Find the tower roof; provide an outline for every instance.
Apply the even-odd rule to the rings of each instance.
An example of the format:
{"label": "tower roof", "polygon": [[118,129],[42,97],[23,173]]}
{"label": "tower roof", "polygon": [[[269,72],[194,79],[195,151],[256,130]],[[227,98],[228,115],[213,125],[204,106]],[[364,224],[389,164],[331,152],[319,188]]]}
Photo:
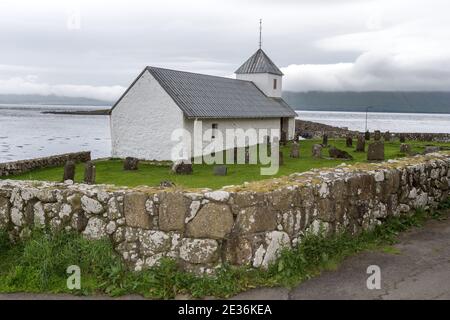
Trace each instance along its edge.
{"label": "tower roof", "polygon": [[282,76],[283,74],[281,71],[266,54],[262,49],[258,49],[250,58],[235,71],[236,74],[240,74],[263,73],[269,73]]}

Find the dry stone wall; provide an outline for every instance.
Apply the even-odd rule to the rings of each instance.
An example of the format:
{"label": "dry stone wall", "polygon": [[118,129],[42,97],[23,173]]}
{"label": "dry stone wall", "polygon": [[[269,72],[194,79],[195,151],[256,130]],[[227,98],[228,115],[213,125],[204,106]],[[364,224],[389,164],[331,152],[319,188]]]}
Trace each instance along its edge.
{"label": "dry stone wall", "polygon": [[69,160],[77,162],[85,162],[91,160],[91,155],[90,151],[84,151],[82,152],[70,153],[45,157],[26,160],[17,161],[2,163],[0,163],[0,177],[5,176],[15,175],[23,173],[28,172],[35,169],[62,166]]}
{"label": "dry stone wall", "polygon": [[0,227],[7,229],[13,239],[27,236],[32,228],[47,226],[51,230],[76,230],[89,239],[109,238],[115,249],[131,267],[137,270],[153,266],[164,257],[176,259],[185,270],[200,273],[210,273],[223,263],[265,268],[276,258],[281,249],[295,246],[307,232],[317,233],[322,232],[331,233],[341,230],[347,230],[354,234],[381,224],[387,217],[408,214],[415,208],[433,206],[448,198],[450,153],[435,153],[374,164],[342,165],[336,168],[315,170],[303,173],[236,186],[226,187],[220,190],[202,190],[162,189],[142,187],[134,188],[119,188],[107,185],[92,185],[27,181],[0,180]]}

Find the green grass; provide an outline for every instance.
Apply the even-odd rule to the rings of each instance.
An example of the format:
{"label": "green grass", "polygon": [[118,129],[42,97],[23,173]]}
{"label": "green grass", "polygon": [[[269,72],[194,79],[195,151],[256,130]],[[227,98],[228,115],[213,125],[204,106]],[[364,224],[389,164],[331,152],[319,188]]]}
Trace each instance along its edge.
{"label": "green grass", "polygon": [[[131,187],[140,185],[157,186],[162,180],[169,180],[180,186],[196,188],[202,187],[219,188],[228,185],[239,185],[246,181],[252,181],[270,178],[273,176],[260,176],[260,165],[228,165],[228,176],[213,176],[213,165],[194,165],[194,173],[190,175],[176,175],[171,173],[168,165],[164,166],[152,164],[148,162],[141,162],[138,171],[123,171],[123,160],[108,160],[106,161],[96,161],[96,169],[97,183],[112,184]],[[366,153],[360,153],[354,152],[354,148],[346,148],[344,140],[329,140],[329,144],[347,151],[354,157],[354,161],[325,159],[314,159],[311,155],[311,149],[313,144],[321,142],[317,140],[305,140],[300,142],[301,155],[299,159],[289,158],[289,146],[283,147],[284,159],[284,164],[275,176],[282,176],[297,172],[303,172],[314,168],[333,167],[343,163],[366,162]],[[63,167],[56,167],[36,170],[16,176],[2,177],[4,179],[61,181],[63,174]],[[398,152],[400,143],[397,141],[385,143],[385,159],[396,158],[406,156]],[[75,181],[82,182],[84,173],[84,164],[77,164]],[[413,146],[413,151],[422,152],[427,142],[408,142]],[[323,155],[328,157],[328,149],[323,149]],[[436,145],[450,146],[450,144],[437,144]]]}
{"label": "green grass", "polygon": [[[0,231],[0,292],[38,292],[88,294],[106,294],[114,296],[126,294],[140,294],[146,297],[165,299],[173,298],[178,294],[189,294],[195,297],[213,296],[228,297],[248,289],[263,286],[281,286],[292,287],[303,281],[318,275],[324,270],[335,270],[344,258],[364,250],[381,250],[391,254],[399,251],[390,246],[395,243],[399,233],[418,226],[428,219],[446,219],[450,202],[442,206],[440,210],[431,212],[417,211],[414,215],[387,219],[384,224],[355,236],[348,233],[341,233],[326,237],[322,235],[306,235],[298,246],[290,250],[284,250],[277,261],[271,265],[267,271],[231,267],[226,265],[219,269],[215,277],[207,276],[199,277],[179,270],[174,261],[166,260],[159,266],[149,270],[138,272],[129,271],[114,251],[108,241],[87,241],[77,234],[65,232],[50,235],[40,230],[33,231],[31,237],[17,244],[12,244],[4,232]],[[75,264],[81,267],[81,290],[69,291],[66,287],[66,267]]]}

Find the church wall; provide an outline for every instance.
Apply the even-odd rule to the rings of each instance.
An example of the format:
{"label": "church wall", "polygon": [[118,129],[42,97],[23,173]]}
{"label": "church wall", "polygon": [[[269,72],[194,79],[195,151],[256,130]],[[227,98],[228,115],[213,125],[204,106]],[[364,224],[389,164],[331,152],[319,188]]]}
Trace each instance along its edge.
{"label": "church wall", "polygon": [[183,128],[183,113],[171,98],[147,70],[123,98],[114,109],[111,116],[111,132],[112,156],[120,158],[131,157],[150,160],[166,160],[171,159],[171,151],[176,142],[171,142],[171,137],[173,130]]}
{"label": "church wall", "polygon": [[[241,129],[245,131],[249,129],[255,129],[280,130],[280,118],[270,118],[268,119],[201,119],[202,124],[201,126],[202,132],[202,136],[207,130],[212,129],[212,124],[217,124],[218,126],[217,130],[221,133],[224,138],[226,137],[226,133],[227,129]],[[194,132],[194,126],[195,120],[185,119],[184,126],[186,130],[192,133]],[[197,139],[198,143],[204,147],[211,143],[210,141],[201,141],[199,136]],[[264,143],[264,137],[259,137],[258,143]],[[192,153],[194,150],[194,137],[191,142],[192,142]],[[221,150],[227,149],[224,141],[224,146]],[[244,145],[238,145],[238,147],[244,147]],[[191,153],[195,156],[198,156],[198,154]]]}

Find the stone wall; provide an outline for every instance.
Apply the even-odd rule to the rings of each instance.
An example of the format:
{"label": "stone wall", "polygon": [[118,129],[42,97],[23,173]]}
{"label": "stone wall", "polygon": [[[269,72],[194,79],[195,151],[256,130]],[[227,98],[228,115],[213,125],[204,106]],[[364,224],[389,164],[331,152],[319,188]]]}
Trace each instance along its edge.
{"label": "stone wall", "polygon": [[[329,138],[344,138],[349,135],[355,137],[361,132],[349,130],[345,128],[336,127],[320,123],[296,119],[296,135],[308,138],[312,138],[321,139],[323,134],[327,134]],[[446,133],[408,133],[392,133],[392,138],[399,138],[402,134],[406,140],[421,141],[450,142],[450,134]]]}
{"label": "stone wall", "polygon": [[248,265],[257,268],[264,268],[275,259],[280,249],[295,246],[307,232],[317,233],[320,229],[329,234],[344,229],[354,234],[382,223],[387,217],[408,214],[415,208],[434,206],[448,197],[450,174],[450,153],[442,152],[374,164],[342,165],[332,169],[322,169],[215,190],[189,190],[140,187],[134,188],[122,188],[106,185],[92,185],[27,181],[0,180],[0,227],[7,229],[11,237],[16,239],[27,235],[32,227],[46,226],[52,230],[67,229],[76,230],[89,239],[109,238],[116,250],[131,267],[137,270],[152,266],[163,257],[170,257],[177,260],[184,269],[198,273],[211,272],[225,262],[235,265]]}
{"label": "stone wall", "polygon": [[14,175],[23,173],[28,172],[35,169],[52,167],[59,166],[63,166],[68,160],[72,160],[76,162],[85,162],[91,160],[91,155],[90,151],[84,151],[82,152],[70,153],[45,157],[26,160],[16,161],[12,162],[0,163],[0,177]]}

